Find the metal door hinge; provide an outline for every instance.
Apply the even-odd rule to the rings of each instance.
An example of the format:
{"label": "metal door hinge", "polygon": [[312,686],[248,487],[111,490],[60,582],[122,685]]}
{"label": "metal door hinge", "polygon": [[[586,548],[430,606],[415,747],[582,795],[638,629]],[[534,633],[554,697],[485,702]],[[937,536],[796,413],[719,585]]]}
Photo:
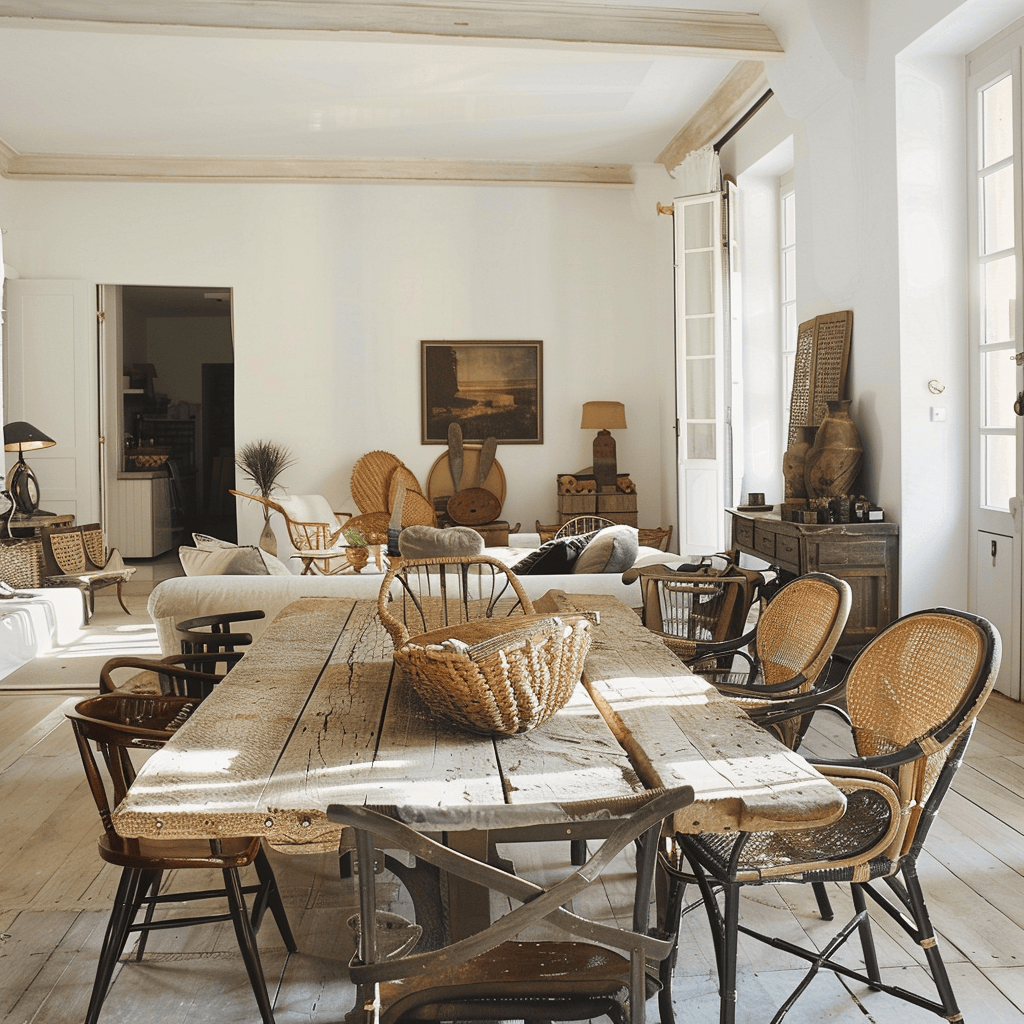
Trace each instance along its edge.
{"label": "metal door hinge", "polygon": [[105,322],[105,311],[101,310],[97,310],[97,318],[99,322]]}

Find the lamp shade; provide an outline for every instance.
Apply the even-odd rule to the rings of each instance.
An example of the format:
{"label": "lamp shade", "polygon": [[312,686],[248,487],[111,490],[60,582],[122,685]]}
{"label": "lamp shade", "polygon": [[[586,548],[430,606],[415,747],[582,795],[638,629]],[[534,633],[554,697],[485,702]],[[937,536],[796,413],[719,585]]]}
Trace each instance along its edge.
{"label": "lamp shade", "polygon": [[4,450],[21,452],[40,449],[54,446],[56,442],[37,428],[24,421],[13,421],[4,425]]}
{"label": "lamp shade", "polygon": [[581,429],[596,429],[601,430],[626,429],[625,409],[623,403],[611,401],[593,401],[584,403],[582,410]]}

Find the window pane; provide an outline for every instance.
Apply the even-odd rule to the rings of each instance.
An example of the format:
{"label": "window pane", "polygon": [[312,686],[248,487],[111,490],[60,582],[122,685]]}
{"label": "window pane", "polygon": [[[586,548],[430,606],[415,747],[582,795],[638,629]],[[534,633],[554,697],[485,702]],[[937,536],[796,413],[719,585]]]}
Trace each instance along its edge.
{"label": "window pane", "polygon": [[683,206],[684,228],[684,246],[686,250],[711,247],[712,241],[712,207],[711,202]]}
{"label": "window pane", "polygon": [[1007,349],[985,354],[983,358],[983,402],[984,416],[983,427],[1012,427],[1016,424],[1013,406],[1016,396],[1016,365]]}
{"label": "window pane", "polygon": [[714,383],[715,363],[713,358],[694,360],[688,358],[686,367],[687,420],[700,420],[715,419],[715,406]]}
{"label": "window pane", "polygon": [[1012,155],[1012,78],[1008,75],[999,82],[982,92],[982,114],[983,166],[988,166]]}
{"label": "window pane", "polygon": [[1013,340],[1014,301],[1016,296],[1015,256],[1008,256],[985,264],[983,271],[984,344]]}
{"label": "window pane", "polygon": [[[796,317],[796,303],[785,306],[783,311],[784,317],[784,327],[783,350],[786,354],[795,352],[797,340],[797,331],[798,327]],[[785,379],[791,383],[792,378],[791,371]],[[789,362],[792,363],[791,357]]]}
{"label": "window pane", "polygon": [[714,319],[710,317],[701,318],[687,318],[685,322],[685,352],[687,357],[714,355]]}
{"label": "window pane", "polygon": [[1012,248],[1014,244],[1013,164],[983,178],[983,206],[984,232],[982,244],[984,254]]}
{"label": "window pane", "polygon": [[713,253],[709,251],[703,252],[687,252],[684,257],[685,291],[685,308],[687,315],[714,313],[713,262]]}
{"label": "window pane", "polygon": [[687,457],[691,459],[715,459],[715,437],[713,424],[689,424],[687,431]]}
{"label": "window pane", "polygon": [[983,503],[986,507],[1009,510],[1009,498],[1016,493],[1015,459],[1016,447],[1016,438],[1012,434],[1001,436],[985,436],[981,437],[984,472],[983,484],[984,490]]}
{"label": "window pane", "polygon": [[791,302],[795,300],[796,274],[796,263],[795,265],[796,254],[795,249],[789,249],[783,253],[783,302]]}
{"label": "window pane", "polygon": [[791,246],[795,244],[795,193],[791,193],[782,199],[782,247]]}

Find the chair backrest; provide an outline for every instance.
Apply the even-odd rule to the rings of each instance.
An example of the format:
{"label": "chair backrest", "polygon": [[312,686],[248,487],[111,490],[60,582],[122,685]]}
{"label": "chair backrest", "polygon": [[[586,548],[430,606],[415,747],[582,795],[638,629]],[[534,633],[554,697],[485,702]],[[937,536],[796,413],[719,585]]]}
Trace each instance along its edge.
{"label": "chair backrest", "polygon": [[64,574],[80,574],[97,568],[90,563],[87,555],[82,528],[77,526],[63,527],[43,527],[40,532],[43,551],[43,571],[45,576],[54,576]]}
{"label": "chair backrest", "polygon": [[906,852],[914,842],[920,819],[945,768],[956,768],[950,756],[971,727],[994,685],[1002,653],[999,635],[986,619],[961,611],[939,608],[908,614],[888,626],[863,648],[851,665],[846,678],[846,701],[858,755],[878,757],[917,748],[918,756],[908,761],[904,753],[891,773],[898,786],[907,825],[898,838],[898,855]]}
{"label": "chair backrest", "polygon": [[[383,579],[378,598],[378,612],[397,649],[411,637],[442,627],[503,614],[534,614],[533,606],[515,574],[500,561],[484,556],[405,559],[389,568]],[[391,600],[391,586],[397,580],[401,591]]]}
{"label": "chair backrest", "polygon": [[321,550],[333,546],[339,536],[341,525],[330,504],[324,496],[316,494],[278,496],[275,501],[285,520],[291,541],[296,550]]}
{"label": "chair backrest", "polygon": [[[100,669],[99,689],[101,694],[109,694],[121,689],[115,674],[128,669],[135,675],[144,673],[159,686],[159,696],[190,697],[195,703],[205,698],[231,667],[229,660],[224,672],[219,671],[215,655],[179,655],[159,660],[128,656],[109,659]],[[225,656],[221,653],[219,661],[226,662]]]}
{"label": "chair backrest", "polygon": [[71,721],[87,779],[105,830],[112,835],[111,813],[125,797],[137,773],[129,752],[133,750],[155,749],[163,745],[188,718],[197,702],[189,698],[104,694],[81,701],[65,716]]}
{"label": "chair backrest", "polygon": [[673,527],[671,524],[668,528],[656,528],[644,529],[642,528],[638,530],[638,543],[642,546],[658,548],[663,551],[667,551],[670,549]]}
{"label": "chair backrest", "polygon": [[105,540],[101,524],[95,523],[81,526],[81,532],[85,553],[91,568],[100,569],[105,567],[107,560],[107,553]]}
{"label": "chair backrest", "polygon": [[805,678],[800,690],[810,688],[825,668],[838,643],[850,612],[852,596],[849,584],[825,573],[810,573],[796,579],[782,587],[763,609],[756,625],[756,650],[761,669],[763,685],[776,685],[801,674]]}
{"label": "chair backrest", "polygon": [[640,579],[642,599],[642,622],[648,629],[676,638],[698,642],[717,642],[737,638],[743,633],[747,614],[756,595],[758,574],[745,572],[728,565],[719,570],[710,566],[672,568],[665,565],[651,565],[629,570],[623,576],[624,582]]}
{"label": "chair backrest", "polygon": [[611,520],[597,516],[584,515],[575,517],[561,526],[555,534],[556,539],[569,536],[576,536],[602,529],[615,525]]}

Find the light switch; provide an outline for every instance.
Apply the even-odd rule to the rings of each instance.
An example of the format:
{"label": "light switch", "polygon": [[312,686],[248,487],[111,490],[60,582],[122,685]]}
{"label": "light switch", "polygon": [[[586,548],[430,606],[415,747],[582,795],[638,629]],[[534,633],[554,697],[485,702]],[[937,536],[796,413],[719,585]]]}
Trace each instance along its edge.
{"label": "light switch", "polygon": [[936,407],[934,406],[930,408],[930,418],[932,422],[942,422],[946,421],[946,407]]}

